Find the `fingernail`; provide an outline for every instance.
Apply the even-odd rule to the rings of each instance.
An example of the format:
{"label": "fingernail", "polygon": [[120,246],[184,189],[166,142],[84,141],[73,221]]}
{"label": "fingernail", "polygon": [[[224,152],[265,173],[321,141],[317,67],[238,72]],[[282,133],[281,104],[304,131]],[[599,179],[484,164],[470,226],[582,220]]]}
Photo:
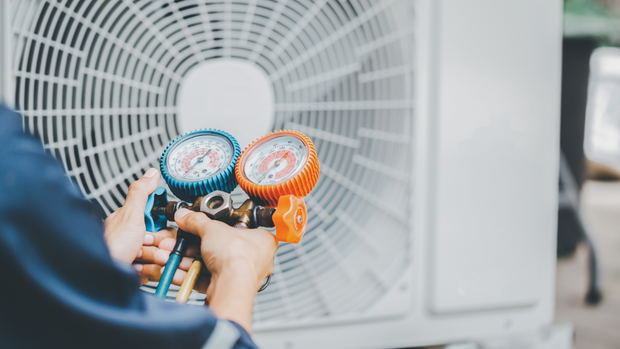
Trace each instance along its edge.
{"label": "fingernail", "polygon": [[180,219],[184,217],[186,215],[191,212],[191,211],[185,208],[180,208],[182,209],[177,210],[175,214],[175,219]]}
{"label": "fingernail", "polygon": [[136,273],[137,272],[141,272],[143,268],[143,265],[141,264],[136,264],[132,265],[132,266]]}
{"label": "fingernail", "polygon": [[147,233],[144,237],[144,244],[148,244],[149,245],[153,243],[154,242],[154,238],[152,234]]}
{"label": "fingernail", "polygon": [[143,254],[142,249],[140,249],[137,255],[137,258],[140,258],[142,255]]}
{"label": "fingernail", "polygon": [[147,170],[143,176],[144,177],[153,177],[157,172],[158,174],[158,170],[154,168],[149,168],[151,169]]}

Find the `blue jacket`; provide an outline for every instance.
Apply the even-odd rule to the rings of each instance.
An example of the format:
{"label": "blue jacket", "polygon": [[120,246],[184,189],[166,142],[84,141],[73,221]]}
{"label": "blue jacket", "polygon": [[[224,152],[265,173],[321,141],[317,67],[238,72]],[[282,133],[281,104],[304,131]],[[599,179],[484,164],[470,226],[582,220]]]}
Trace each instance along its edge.
{"label": "blue jacket", "polygon": [[207,307],[195,307],[160,301],[140,291],[137,277],[129,266],[116,263],[111,258],[104,241],[102,221],[97,210],[70,182],[61,164],[43,150],[40,140],[23,133],[21,116],[0,106],[0,278],[0,347],[5,348],[190,348],[257,348],[246,331],[238,324],[216,318]]}

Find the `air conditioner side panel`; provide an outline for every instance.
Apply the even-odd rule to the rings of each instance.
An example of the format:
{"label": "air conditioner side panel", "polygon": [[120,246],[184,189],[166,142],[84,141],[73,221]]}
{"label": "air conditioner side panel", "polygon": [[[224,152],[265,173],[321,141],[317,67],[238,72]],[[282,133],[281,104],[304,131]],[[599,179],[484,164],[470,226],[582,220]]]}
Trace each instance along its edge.
{"label": "air conditioner side panel", "polygon": [[[549,270],[553,268],[554,240],[556,232],[558,164],[559,158],[559,111],[561,52],[561,2],[532,0],[501,2],[486,0],[467,1],[443,0],[440,5],[438,90],[435,123],[434,211],[431,226],[432,265],[431,310],[437,313],[533,305],[549,293]],[[474,16],[472,9],[484,14]]]}
{"label": "air conditioner side panel", "polygon": [[12,66],[11,61],[12,49],[11,38],[12,34],[11,27],[11,13],[10,8],[11,4],[9,0],[0,0],[0,102],[12,108],[14,99],[13,88],[15,82],[12,73]]}
{"label": "air conditioner side panel", "polygon": [[[413,305],[406,316],[268,331],[258,331],[253,335],[258,344],[266,348],[397,348],[450,343],[540,330],[553,316],[555,273],[555,241],[559,143],[560,53],[562,4],[560,0],[542,3],[535,0],[498,2],[491,0],[459,3],[459,0],[417,0],[416,4],[417,54],[416,124],[415,201],[411,212],[415,223],[412,230],[414,259],[411,280],[415,288]],[[485,271],[474,262],[490,250],[492,257],[509,266],[505,272],[512,274],[511,261],[492,250],[497,240],[500,248],[507,249],[511,238],[521,242],[517,263],[532,257],[540,267],[531,277],[516,273],[515,277],[536,283],[528,297],[501,298],[493,302],[474,297],[463,300],[454,287],[444,292],[439,288],[453,285],[450,267],[461,268],[458,263],[465,263],[467,272]],[[528,155],[517,169],[518,174],[537,168],[539,177],[531,179],[540,192],[525,209],[509,200],[508,195],[515,195],[519,204],[533,196],[533,190],[524,187],[529,182],[502,168],[494,169],[491,163],[484,162],[484,153],[475,158],[480,168],[465,166],[465,178],[456,173],[441,173],[462,163],[458,145],[472,138],[476,130],[484,131],[495,122],[515,132],[518,143],[506,154],[511,158]],[[489,198],[495,189],[516,184],[510,182],[518,179],[517,186],[527,192],[503,190]],[[509,214],[495,207],[493,203],[519,209]],[[502,235],[510,235],[507,242],[492,235],[496,228]],[[506,132],[500,132],[495,140],[501,145]],[[510,175],[502,181],[493,177],[498,173]],[[472,185],[476,185],[488,198],[481,198]],[[474,125],[473,130],[462,126],[469,122]],[[462,233],[470,234],[467,240],[459,238]],[[504,216],[488,218],[499,211]],[[525,234],[522,240],[510,234]],[[540,146],[535,153],[525,150]],[[462,226],[447,221],[455,218]],[[490,35],[498,43],[488,41]],[[522,39],[518,30],[525,30]],[[499,57],[504,62],[492,62]]]}

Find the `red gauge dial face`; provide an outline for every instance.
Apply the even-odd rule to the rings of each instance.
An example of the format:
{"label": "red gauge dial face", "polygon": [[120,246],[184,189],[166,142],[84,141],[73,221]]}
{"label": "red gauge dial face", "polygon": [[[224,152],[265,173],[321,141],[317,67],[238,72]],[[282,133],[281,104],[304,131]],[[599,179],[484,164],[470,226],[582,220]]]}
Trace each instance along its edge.
{"label": "red gauge dial face", "polygon": [[257,184],[264,185],[270,185],[280,183],[292,177],[302,169],[307,159],[308,150],[304,142],[295,136],[286,135],[284,136],[274,137],[256,145],[248,155],[247,159],[244,164],[244,172],[247,179]]}
{"label": "red gauge dial face", "polygon": [[258,169],[259,173],[268,174],[269,177],[274,179],[279,180],[290,175],[294,171],[296,162],[295,154],[291,151],[287,150],[280,150],[273,153],[260,162]]}

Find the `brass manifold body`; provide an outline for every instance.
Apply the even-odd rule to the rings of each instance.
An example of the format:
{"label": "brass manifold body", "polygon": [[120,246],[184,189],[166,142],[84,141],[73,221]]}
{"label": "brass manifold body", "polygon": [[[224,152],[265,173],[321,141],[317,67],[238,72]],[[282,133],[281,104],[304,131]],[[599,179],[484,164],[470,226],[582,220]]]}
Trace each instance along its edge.
{"label": "brass manifold body", "polygon": [[197,212],[202,212],[212,219],[224,222],[233,227],[244,229],[262,227],[275,227],[272,217],[277,208],[264,207],[257,204],[252,200],[248,199],[238,208],[233,208],[233,203],[232,196],[228,193],[221,191],[214,191],[204,196],[198,197],[192,204],[182,201],[170,201],[165,207],[157,206],[153,206],[152,215],[165,216],[168,221],[174,221],[174,216],[177,210],[181,208],[185,208]]}
{"label": "brass manifold body", "polygon": [[[166,220],[170,221],[174,221],[174,216],[177,210],[184,208],[197,212],[202,212],[212,219],[224,222],[236,228],[243,229],[262,227],[274,227],[273,216],[277,208],[265,207],[258,205],[250,199],[246,200],[239,208],[234,208],[232,198],[230,194],[222,191],[214,191],[204,196],[198,197],[193,204],[182,201],[170,201],[164,206],[154,205],[151,211],[151,216],[165,216]],[[191,267],[180,289],[176,300],[180,303],[186,303],[202,267],[202,259],[199,253]],[[198,237],[180,230],[178,230],[177,243],[174,249],[179,251],[180,256],[185,249],[187,244],[199,242]],[[269,285],[271,278],[270,274],[257,292],[263,291]]]}
{"label": "brass manifold body", "polygon": [[[232,197],[229,193],[221,191],[214,191],[204,196],[196,198],[193,203],[181,201],[167,201],[165,191],[162,190],[153,195],[153,206],[145,215],[145,221],[150,218],[150,229],[165,226],[167,221],[174,221],[175,212],[182,208],[206,214],[209,218],[220,221],[239,229],[245,229],[263,227],[269,228],[276,227],[275,237],[277,241],[288,243],[299,243],[305,231],[307,215],[306,207],[303,198],[292,195],[279,196],[277,207],[265,207],[250,199],[246,200],[239,208],[234,208]],[[166,268],[175,268],[166,270],[175,270],[188,245],[200,243],[199,237],[179,229],[177,233],[177,241],[172,251]],[[202,264],[200,256],[197,256],[181,286],[176,300],[181,303],[186,302],[195,283]],[[155,296],[161,298],[165,296],[174,274],[164,272],[160,285],[156,291]],[[264,290],[269,284],[272,275],[269,275],[258,291]],[[159,287],[163,284],[168,286]]]}

